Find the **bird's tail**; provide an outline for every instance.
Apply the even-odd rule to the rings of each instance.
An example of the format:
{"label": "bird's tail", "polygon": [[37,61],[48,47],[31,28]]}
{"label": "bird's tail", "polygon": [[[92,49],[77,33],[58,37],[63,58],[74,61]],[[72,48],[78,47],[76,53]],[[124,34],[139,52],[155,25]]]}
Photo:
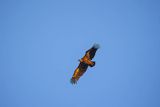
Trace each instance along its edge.
{"label": "bird's tail", "polygon": [[100,45],[96,43],[93,45],[93,48],[98,49],[100,48]]}
{"label": "bird's tail", "polygon": [[88,66],[93,67],[94,67],[96,63],[95,61],[91,61],[93,62],[93,64]]}

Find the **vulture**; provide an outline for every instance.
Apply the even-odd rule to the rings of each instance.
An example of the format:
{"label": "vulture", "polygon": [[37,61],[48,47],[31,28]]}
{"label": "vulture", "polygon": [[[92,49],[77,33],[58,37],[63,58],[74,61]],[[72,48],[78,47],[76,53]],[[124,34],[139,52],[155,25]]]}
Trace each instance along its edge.
{"label": "vulture", "polygon": [[79,64],[77,68],[75,70],[71,79],[70,78],[70,82],[73,84],[76,84],[79,79],[86,71],[88,67],[94,67],[95,65],[95,61],[92,61],[92,60],[94,57],[96,53],[96,52],[99,48],[100,47],[99,44],[94,44],[90,49],[86,51],[85,55],[79,60]]}

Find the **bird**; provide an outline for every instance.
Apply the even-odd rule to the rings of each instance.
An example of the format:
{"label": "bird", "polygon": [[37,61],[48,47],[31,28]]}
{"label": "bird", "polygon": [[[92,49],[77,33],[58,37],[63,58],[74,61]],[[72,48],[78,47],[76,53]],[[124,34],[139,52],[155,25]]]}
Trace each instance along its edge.
{"label": "bird", "polygon": [[94,58],[94,57],[96,53],[96,52],[100,47],[100,45],[95,43],[90,49],[86,51],[84,56],[79,60],[77,61],[79,61],[79,65],[78,66],[75,70],[73,74],[71,79],[70,80],[71,84],[77,84],[77,82],[81,76],[85,73],[88,67],[94,67],[96,63],[94,63],[96,62],[91,60]]}

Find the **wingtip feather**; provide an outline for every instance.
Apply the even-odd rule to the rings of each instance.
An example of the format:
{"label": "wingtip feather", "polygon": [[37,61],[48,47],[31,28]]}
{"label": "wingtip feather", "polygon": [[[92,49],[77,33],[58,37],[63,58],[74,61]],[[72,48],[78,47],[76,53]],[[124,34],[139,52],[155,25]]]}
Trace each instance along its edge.
{"label": "wingtip feather", "polygon": [[71,84],[77,84],[77,80],[73,78],[71,78],[70,81]]}
{"label": "wingtip feather", "polygon": [[96,49],[99,49],[100,47],[100,45],[96,43],[92,46]]}

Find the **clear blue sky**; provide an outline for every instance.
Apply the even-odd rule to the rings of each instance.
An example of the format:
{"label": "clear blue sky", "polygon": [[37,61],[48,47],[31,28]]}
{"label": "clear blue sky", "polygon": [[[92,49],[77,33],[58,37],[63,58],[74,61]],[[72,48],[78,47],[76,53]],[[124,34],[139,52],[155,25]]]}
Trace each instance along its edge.
{"label": "clear blue sky", "polygon": [[[160,107],[160,0],[63,0],[8,0],[1,0],[0,3],[0,107]],[[71,85],[69,81],[75,69],[78,65],[78,60],[84,55],[85,51],[91,47],[94,43],[98,43],[102,46],[95,56],[96,65],[93,69],[89,68],[83,77],[79,81],[77,85]]]}

